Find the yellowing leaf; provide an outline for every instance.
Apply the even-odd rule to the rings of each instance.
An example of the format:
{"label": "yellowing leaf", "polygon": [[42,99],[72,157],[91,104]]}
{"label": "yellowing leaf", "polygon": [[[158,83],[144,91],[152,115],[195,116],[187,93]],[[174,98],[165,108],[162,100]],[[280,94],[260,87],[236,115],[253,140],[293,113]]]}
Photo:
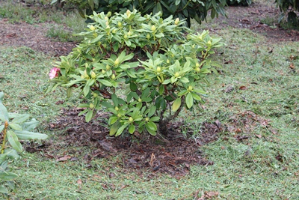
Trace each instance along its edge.
{"label": "yellowing leaf", "polygon": [[175,112],[180,108],[181,104],[181,98],[178,98],[173,102],[172,107],[172,111]]}

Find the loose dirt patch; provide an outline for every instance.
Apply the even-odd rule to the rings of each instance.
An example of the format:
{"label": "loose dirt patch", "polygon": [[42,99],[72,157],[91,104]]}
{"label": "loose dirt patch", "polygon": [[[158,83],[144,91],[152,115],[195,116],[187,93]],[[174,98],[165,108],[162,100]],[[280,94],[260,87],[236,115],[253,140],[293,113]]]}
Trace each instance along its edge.
{"label": "loose dirt patch", "polygon": [[22,23],[12,24],[6,19],[0,19],[0,46],[26,46],[49,55],[54,56],[67,55],[77,44],[70,42],[60,42],[51,40],[51,38],[46,37],[47,29],[48,31],[49,24],[45,23],[30,25],[32,24]]}
{"label": "loose dirt patch", "polygon": [[87,155],[81,155],[88,164],[93,159],[104,158],[109,158],[117,155],[121,155],[120,163],[116,163],[125,169],[141,171],[144,170],[154,173],[160,172],[169,174],[176,177],[188,174],[190,169],[190,165],[212,165],[213,162],[205,158],[199,148],[200,146],[218,139],[218,133],[222,130],[219,123],[203,123],[201,138],[195,139],[197,140],[184,137],[178,131],[181,124],[170,124],[169,127],[171,133],[167,138],[163,139],[149,136],[141,137],[139,134],[116,137],[109,137],[109,131],[105,126],[108,115],[105,113],[98,113],[95,121],[88,123],[85,122],[84,116],[77,116],[81,109],[64,109],[61,115],[56,122],[49,125],[50,130],[65,130],[63,135],[62,135],[52,143],[48,143],[41,149],[37,147],[27,147],[27,151],[33,152],[38,150],[43,150],[45,155],[58,161],[66,161],[76,159],[69,154],[80,154],[80,152],[73,152],[73,149],[67,148],[63,155],[57,155],[57,151],[62,147],[78,147],[89,146],[91,153]]}
{"label": "loose dirt patch", "polygon": [[[219,25],[215,28],[211,28],[213,32],[213,30],[221,29],[224,27],[229,27],[250,29],[251,30],[262,34],[268,38],[268,42],[272,42],[275,43],[283,41],[299,41],[299,31],[291,30],[285,30],[278,24],[278,20],[280,13],[279,8],[276,8],[274,3],[267,6],[265,3],[256,2],[251,5],[247,7],[241,6],[231,6],[226,8],[228,18],[222,16],[214,20]],[[270,26],[263,22],[268,21],[266,20],[277,21],[277,22]]]}

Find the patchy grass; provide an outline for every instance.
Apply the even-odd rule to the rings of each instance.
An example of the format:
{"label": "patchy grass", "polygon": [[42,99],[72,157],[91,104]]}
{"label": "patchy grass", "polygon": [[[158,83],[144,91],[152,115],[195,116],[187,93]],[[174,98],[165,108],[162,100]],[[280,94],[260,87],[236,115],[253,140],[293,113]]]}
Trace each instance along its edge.
{"label": "patchy grass", "polygon": [[36,52],[31,49],[26,47],[16,48],[1,47],[0,50],[0,70],[1,80],[0,78],[1,89],[5,94],[5,104],[10,112],[30,113],[33,116],[40,121],[47,123],[55,116],[58,114],[60,109],[64,106],[73,106],[75,101],[77,102],[76,96],[63,104],[57,105],[54,103],[64,100],[66,96],[64,92],[59,89],[49,95],[44,94],[47,87],[48,77],[49,70],[52,68],[51,63],[55,61],[55,59]]}
{"label": "patchy grass", "polygon": [[[83,31],[86,26],[85,21],[79,14],[76,10],[72,11],[57,10],[53,7],[46,7],[34,5],[30,6],[32,7],[27,7],[23,4],[16,2],[12,0],[8,0],[0,3],[0,18],[6,18],[12,23],[16,23],[25,22],[29,24],[43,23],[50,28],[47,33],[47,37],[52,37],[56,40],[64,42],[67,41],[81,41],[81,37],[72,36],[75,34]],[[55,23],[55,25],[52,24]]]}
{"label": "patchy grass", "polygon": [[203,87],[210,92],[205,104],[192,115],[186,115],[181,118],[188,127],[194,127],[193,140],[200,136],[199,127],[202,122],[206,121],[213,122],[217,120],[222,124],[224,130],[217,141],[201,148],[205,155],[215,163],[211,166],[191,166],[191,172],[188,176],[177,179],[163,174],[152,177],[148,171],[135,172],[123,169],[119,163],[120,157],[92,160],[90,164],[85,162],[83,155],[88,155],[91,150],[87,147],[69,147],[57,138],[58,132],[48,130],[47,125],[49,121],[54,121],[62,107],[76,105],[78,99],[76,95],[61,105],[56,105],[56,101],[63,101],[65,96],[63,91],[58,90],[50,94],[43,94],[46,86],[50,64],[54,59],[33,51],[28,48],[0,48],[0,90],[6,92],[4,104],[13,112],[30,113],[39,120],[43,122],[38,131],[48,133],[51,137],[52,142],[61,143],[61,149],[57,150],[57,154],[63,156],[65,151],[70,148],[74,149],[74,157],[79,150],[81,156],[77,156],[78,160],[62,162],[57,162],[41,152],[33,154],[25,153],[23,158],[15,161],[13,171],[20,175],[16,181],[17,189],[11,196],[16,199],[168,199],[197,199],[204,196],[219,199],[299,199],[299,189],[298,185],[299,173],[298,167],[299,163],[298,115],[299,109],[299,57],[298,42],[276,43],[261,35],[246,29],[225,28],[214,33],[224,38],[226,45],[214,55],[223,65],[219,75],[209,75],[209,84]]}

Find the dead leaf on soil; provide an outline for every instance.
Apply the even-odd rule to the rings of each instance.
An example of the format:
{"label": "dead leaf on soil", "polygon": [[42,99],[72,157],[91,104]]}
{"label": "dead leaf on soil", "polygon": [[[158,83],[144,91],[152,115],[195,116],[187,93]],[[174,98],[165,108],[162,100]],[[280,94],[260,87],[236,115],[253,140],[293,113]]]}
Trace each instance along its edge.
{"label": "dead leaf on soil", "polygon": [[128,185],[122,185],[119,189],[119,191],[123,190],[125,188],[130,186]]}
{"label": "dead leaf on soil", "polygon": [[230,85],[231,86],[229,86],[225,89],[225,93],[229,93],[233,91],[234,89],[234,87]]}
{"label": "dead leaf on soil", "polygon": [[64,155],[66,156],[61,157],[56,160],[57,162],[61,162],[66,161],[72,158],[72,157],[68,155]]}
{"label": "dead leaf on soil", "polygon": [[246,90],[248,88],[245,86],[241,86],[240,85],[239,90]]}
{"label": "dead leaf on soil", "polygon": [[199,198],[196,200],[203,200],[215,198],[219,196],[219,192],[213,191],[208,192],[206,191],[207,192],[202,192],[201,195],[201,197],[197,196],[199,195],[199,191],[197,191],[195,197],[195,198]]}
{"label": "dead leaf on soil", "polygon": [[292,69],[295,69],[295,65],[292,63],[288,66]]}
{"label": "dead leaf on soil", "polygon": [[61,100],[58,101],[54,104],[59,105],[64,103],[65,102]]}
{"label": "dead leaf on soil", "polygon": [[79,180],[78,178],[77,183],[80,190],[82,186],[82,180],[80,179]]}

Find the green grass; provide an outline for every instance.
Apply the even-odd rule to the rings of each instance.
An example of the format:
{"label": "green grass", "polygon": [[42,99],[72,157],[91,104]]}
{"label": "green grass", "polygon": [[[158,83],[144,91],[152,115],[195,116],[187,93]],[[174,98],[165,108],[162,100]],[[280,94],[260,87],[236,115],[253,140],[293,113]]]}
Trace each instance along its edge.
{"label": "green grass", "polygon": [[[70,148],[80,153],[77,161],[57,162],[53,159],[49,159],[41,153],[30,154],[25,152],[22,159],[11,162],[12,170],[20,176],[16,181],[17,190],[10,196],[15,199],[166,199],[196,199],[193,194],[198,193],[200,198],[202,193],[214,191],[219,193],[217,199],[299,199],[299,140],[298,136],[299,88],[299,59],[291,57],[299,55],[299,42],[276,43],[259,34],[246,29],[225,28],[214,33],[224,39],[226,45],[214,55],[223,65],[220,76],[213,74],[208,77],[210,83],[205,86],[210,95],[206,100],[205,108],[198,111],[194,115],[182,116],[186,123],[197,128],[204,121],[212,122],[218,119],[223,125],[235,125],[245,129],[243,120],[247,120],[247,116],[241,114],[251,110],[259,117],[269,122],[267,126],[258,123],[247,125],[253,129],[248,133],[233,131],[226,131],[222,133],[217,141],[200,148],[205,154],[215,164],[211,166],[192,166],[190,175],[177,179],[164,174],[154,177],[150,177],[148,171],[143,171],[140,177],[136,172],[123,169],[119,164],[120,157],[115,157],[108,159],[96,159],[91,162],[91,169],[84,160],[83,155],[90,153],[89,147],[67,147],[61,144],[57,153],[62,156],[65,151]],[[58,144],[57,135],[62,133],[48,130],[47,125],[48,121],[54,121],[62,107],[76,105],[77,99],[76,95],[60,106],[54,103],[65,98],[64,92],[59,90],[50,94],[43,94],[47,84],[49,70],[54,59],[38,53],[28,48],[13,48],[2,47],[0,51],[0,75],[5,77],[0,79],[1,91],[5,91],[5,98],[4,103],[11,112],[30,113],[42,123],[39,132],[47,133]],[[239,135],[248,135],[249,139],[241,141],[234,139]],[[229,93],[224,92],[229,85],[235,89]],[[233,117],[239,120],[239,124],[230,121]],[[194,139],[200,136],[198,131],[193,135]],[[296,69],[289,68],[292,62]],[[109,176],[110,172],[116,176]]]}
{"label": "green grass", "polygon": [[53,7],[49,7],[37,6],[27,7],[20,3],[16,2],[12,0],[8,0],[0,3],[0,18],[7,18],[10,23],[18,23],[25,22],[29,24],[44,23],[45,26],[48,27],[47,36],[59,41],[65,42],[66,41],[81,41],[80,37],[73,36],[73,34],[79,33],[83,31],[86,26],[85,21],[79,14],[76,10],[72,11],[57,10]]}

